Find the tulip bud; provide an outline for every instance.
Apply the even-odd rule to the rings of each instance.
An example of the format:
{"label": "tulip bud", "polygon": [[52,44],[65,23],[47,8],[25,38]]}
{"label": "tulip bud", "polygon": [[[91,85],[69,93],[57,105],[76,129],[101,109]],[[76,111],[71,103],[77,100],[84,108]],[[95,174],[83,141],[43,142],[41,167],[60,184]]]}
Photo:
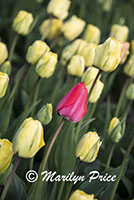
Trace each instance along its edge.
{"label": "tulip bud", "polygon": [[91,66],[91,67],[88,68],[85,72],[82,77],[82,81],[84,81],[85,85],[86,86],[87,86],[94,81],[99,71],[97,68]]}
{"label": "tulip bud", "polygon": [[134,54],[134,40],[132,40],[131,43],[131,54]]}
{"label": "tulip bud", "polygon": [[18,156],[26,158],[31,158],[38,152],[40,148],[42,148],[45,144],[43,136],[43,128],[41,123],[37,120],[32,120],[34,119],[30,117],[25,120],[24,121],[18,130],[13,140],[13,149],[14,153],[18,153]]}
{"label": "tulip bud", "polygon": [[46,52],[48,53],[44,54],[37,64],[36,69],[37,74],[41,77],[44,78],[48,78],[52,76],[55,70],[57,62],[57,54],[50,52]]}
{"label": "tulip bud", "polygon": [[108,38],[103,44],[97,46],[95,52],[94,64],[95,66],[100,68],[102,70],[106,72],[111,72],[115,70],[120,62],[122,53],[122,44],[118,41],[112,38]]}
{"label": "tulip bud", "polygon": [[11,162],[13,154],[12,145],[12,144],[9,140],[5,139],[0,139],[0,175],[4,173],[4,172],[9,166]]}
{"label": "tulip bud", "polygon": [[121,42],[126,42],[128,37],[129,31],[128,27],[127,26],[117,25],[119,24],[116,24],[112,25],[112,26],[110,34],[110,37],[116,38],[115,39],[120,41]]}
{"label": "tulip bud", "polygon": [[101,35],[101,32],[99,28],[98,27],[91,24],[88,24],[84,34],[83,39],[85,40],[89,43],[99,44]]}
{"label": "tulip bud", "polygon": [[39,30],[40,30],[41,35],[44,35],[45,33],[46,38],[50,39],[54,39],[58,37],[60,35],[61,31],[62,21],[59,19],[52,19],[51,22],[49,18],[48,20],[44,20],[44,21],[41,25]]}
{"label": "tulip bud", "polygon": [[0,42],[0,65],[5,61],[8,56],[8,53],[6,45],[4,43]]}
{"label": "tulip bud", "polygon": [[131,83],[127,89],[126,93],[126,97],[131,100],[134,100],[134,83],[132,83],[132,85]]}
{"label": "tulip bud", "polygon": [[72,40],[73,40],[81,34],[85,26],[85,21],[81,19],[76,16],[72,16],[70,19],[65,22],[62,26],[62,31],[65,37],[66,38],[71,41]]}
{"label": "tulip bud", "polygon": [[35,65],[43,55],[49,51],[50,49],[46,43],[42,41],[38,40],[34,42],[28,49],[26,56],[26,60],[33,65]]}
{"label": "tulip bud", "polygon": [[9,79],[8,75],[5,73],[0,72],[0,98],[2,98],[6,93],[8,85]]}
{"label": "tulip bud", "polygon": [[104,84],[99,80],[98,79],[93,89],[88,101],[91,103],[93,103],[97,102],[97,101],[99,98],[103,90],[104,86]]}
{"label": "tulip bud", "polygon": [[87,101],[88,93],[86,88],[84,84],[84,82],[80,83],[79,83],[72,88],[61,100],[58,104],[56,108],[56,112],[63,117],[63,118],[68,119],[74,122],[78,122],[79,121],[84,117],[87,112]]}
{"label": "tulip bud", "polygon": [[122,64],[126,61],[127,57],[129,54],[130,43],[129,42],[125,42],[124,44],[123,42],[123,48],[121,58],[120,64]]}
{"label": "tulip bud", "polygon": [[12,66],[10,61],[5,61],[1,66],[1,70],[3,73],[7,73],[8,75],[9,76],[11,72],[11,68]]}
{"label": "tulip bud", "polygon": [[122,130],[119,119],[116,117],[114,117],[111,121],[110,123],[108,132],[114,142],[118,143],[122,137],[123,135],[122,134]]}
{"label": "tulip bud", "polygon": [[87,194],[81,190],[75,190],[72,194],[70,198],[68,199],[71,200],[96,200],[98,199],[94,199],[94,194],[91,195]]}
{"label": "tulip bud", "polygon": [[68,72],[68,74],[75,76],[81,77],[83,75],[85,67],[85,62],[83,57],[78,55],[74,55],[76,56],[73,56],[67,68]]}
{"label": "tulip bud", "polygon": [[88,132],[87,134],[83,135],[83,136],[80,140],[77,146],[76,151],[76,157],[79,157],[81,161],[88,162],[88,163],[93,162],[96,158],[98,154],[99,149],[101,145],[101,143],[100,138],[96,132]]}
{"label": "tulip bud", "polygon": [[131,55],[129,59],[124,68],[124,73],[129,76],[133,78],[134,78],[134,55]]}
{"label": "tulip bud", "polygon": [[13,30],[17,32],[18,34],[27,35],[29,33],[31,24],[32,24],[33,20],[33,15],[30,13],[26,11],[22,10],[20,11],[19,12],[16,17],[13,21]]}
{"label": "tulip bud", "polygon": [[52,104],[47,104],[41,108],[37,114],[37,119],[44,125],[46,125],[51,122],[52,118],[52,114],[53,110]]}
{"label": "tulip bud", "polygon": [[93,62],[95,54],[96,44],[90,43],[88,44],[87,44],[82,48],[79,50],[78,49],[78,54],[84,57],[86,67],[87,66],[88,67],[93,65]]}
{"label": "tulip bud", "polygon": [[69,45],[63,49],[62,54],[62,58],[61,56],[62,63],[65,63],[69,61],[74,55],[78,53],[78,50],[83,49],[84,45],[85,47],[87,43],[83,40],[82,39],[78,39],[76,40]]}
{"label": "tulip bud", "polygon": [[71,2],[68,0],[51,0],[48,5],[47,10],[48,13],[51,14],[60,19],[63,20],[68,16],[68,12]]}

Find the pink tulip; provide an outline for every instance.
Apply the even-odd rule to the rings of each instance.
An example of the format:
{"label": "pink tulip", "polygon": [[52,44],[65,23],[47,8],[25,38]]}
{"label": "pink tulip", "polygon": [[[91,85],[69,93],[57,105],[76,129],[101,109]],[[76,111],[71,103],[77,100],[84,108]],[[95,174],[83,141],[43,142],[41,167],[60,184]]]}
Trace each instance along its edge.
{"label": "pink tulip", "polygon": [[68,119],[74,122],[78,122],[79,121],[84,117],[87,112],[87,102],[88,92],[84,84],[84,82],[80,83],[79,83],[72,88],[61,100],[58,104],[56,108],[56,112],[63,117],[63,118]]}

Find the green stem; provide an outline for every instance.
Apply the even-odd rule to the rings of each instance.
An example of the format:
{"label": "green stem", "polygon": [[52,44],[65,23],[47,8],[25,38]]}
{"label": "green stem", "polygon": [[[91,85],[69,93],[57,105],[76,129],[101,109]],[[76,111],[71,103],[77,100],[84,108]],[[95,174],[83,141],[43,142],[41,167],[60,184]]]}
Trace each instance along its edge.
{"label": "green stem", "polygon": [[37,182],[36,187],[34,194],[34,199],[32,200],[37,200],[40,187],[41,181],[41,176],[42,178],[41,173],[42,171],[43,173],[43,169],[44,170],[48,160],[50,154],[53,146],[62,128],[64,124],[65,120],[63,118],[57,130],[54,135],[48,148],[45,156],[42,162],[39,172],[39,177]]}
{"label": "green stem", "polygon": [[65,181],[62,181],[60,187],[57,198],[56,200],[60,200],[62,195],[62,193],[65,183]]}
{"label": "green stem", "polygon": [[110,148],[110,152],[106,165],[106,169],[108,169],[110,165],[112,157],[114,151],[115,145],[115,143],[113,143],[111,149]]}
{"label": "green stem", "polygon": [[47,35],[48,30],[50,27],[52,23],[53,17],[51,15],[50,18],[48,25],[47,25],[41,38],[42,41],[44,41]]}
{"label": "green stem", "polygon": [[[38,95],[39,94],[40,82],[39,82],[36,87],[35,94],[33,100],[33,104],[37,101]],[[35,106],[32,110],[31,115],[32,116],[34,116],[35,110]]]}
{"label": "green stem", "polygon": [[77,142],[79,133],[82,123],[83,119],[81,119],[78,123],[76,130],[75,136],[75,140],[77,144]]}
{"label": "green stem", "polygon": [[117,117],[118,117],[121,105],[126,92],[127,86],[128,88],[129,80],[131,79],[127,79],[125,82],[125,83],[121,92],[121,95],[120,95],[118,103],[116,108],[115,115]]}
{"label": "green stem", "polygon": [[32,170],[33,168],[34,158],[33,156],[30,160],[29,170]]}
{"label": "green stem", "polygon": [[134,145],[134,136],[131,141],[131,143],[130,143],[124,158],[121,165],[117,178],[117,179],[114,185],[110,198],[110,200],[113,200],[117,189],[119,183],[122,176],[123,171],[125,167],[128,157]]}
{"label": "green stem", "polygon": [[11,47],[9,54],[9,61],[13,60],[12,59],[13,54],[16,46],[19,35],[17,33],[16,36],[15,36],[13,41]]}
{"label": "green stem", "polygon": [[22,158],[18,157],[17,158],[14,165],[11,173],[9,177],[8,178],[7,182],[5,186],[1,196],[1,200],[5,200],[6,195],[10,184],[14,175],[17,168],[21,160],[21,159]]}
{"label": "green stem", "polygon": [[54,40],[50,46],[51,49],[55,47],[58,42],[63,38],[63,35],[60,35],[59,37]]}

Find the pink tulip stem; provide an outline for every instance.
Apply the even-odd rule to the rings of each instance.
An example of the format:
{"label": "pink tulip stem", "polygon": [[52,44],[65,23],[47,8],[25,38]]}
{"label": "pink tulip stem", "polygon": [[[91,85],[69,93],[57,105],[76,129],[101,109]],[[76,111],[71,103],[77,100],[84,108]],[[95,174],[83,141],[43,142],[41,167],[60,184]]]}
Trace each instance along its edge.
{"label": "pink tulip stem", "polygon": [[5,200],[6,195],[10,184],[14,175],[17,168],[21,160],[21,158],[17,156],[16,160],[11,173],[8,178],[7,182],[2,193],[1,198],[0,200]]}
{"label": "pink tulip stem", "polygon": [[63,126],[65,121],[63,118],[59,126],[52,139],[46,153],[41,165],[40,169],[39,170],[39,177],[37,182],[36,187],[34,194],[34,199],[32,200],[37,200],[38,198],[39,191],[42,178],[41,173],[42,172],[44,171],[46,165],[50,154],[52,150],[54,144]]}

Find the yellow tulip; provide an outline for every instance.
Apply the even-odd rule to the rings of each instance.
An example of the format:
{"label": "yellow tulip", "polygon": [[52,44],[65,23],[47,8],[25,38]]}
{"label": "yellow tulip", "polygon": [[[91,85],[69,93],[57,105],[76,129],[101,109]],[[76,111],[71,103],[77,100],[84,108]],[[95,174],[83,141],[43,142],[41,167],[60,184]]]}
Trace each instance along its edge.
{"label": "yellow tulip", "polygon": [[99,98],[103,90],[104,86],[104,84],[99,80],[98,79],[93,89],[88,101],[91,103],[93,103],[97,102],[97,101]]}
{"label": "yellow tulip", "polygon": [[114,71],[117,67],[121,60],[122,50],[123,47],[121,43],[118,41],[112,38],[108,38],[103,44],[97,46],[95,52],[94,62],[93,64],[97,67],[106,72],[110,72]]}
{"label": "yellow tulip", "polygon": [[12,66],[10,61],[5,61],[1,66],[1,70],[3,73],[7,73],[8,75],[9,76],[11,72],[11,68]]}
{"label": "yellow tulip", "polygon": [[87,134],[83,135],[83,136],[80,140],[77,146],[76,151],[76,157],[79,157],[81,161],[88,162],[88,163],[93,162],[96,158],[98,154],[99,149],[101,145],[100,138],[96,132],[88,132]]}
{"label": "yellow tulip", "polygon": [[99,28],[98,27],[91,24],[88,24],[84,34],[83,39],[90,43],[92,43],[99,44],[101,35],[101,32]]}
{"label": "yellow tulip", "polygon": [[76,190],[76,192],[75,190],[69,199],[70,200],[96,200],[98,199],[94,199],[94,194],[91,195],[86,193],[81,190]]}
{"label": "yellow tulip", "polygon": [[9,140],[5,139],[0,139],[0,175],[8,168],[11,162],[13,154],[12,145],[12,144]]}
{"label": "yellow tulip", "polygon": [[134,83],[131,83],[127,89],[126,93],[126,97],[131,100],[134,100]]}
{"label": "yellow tulip", "polygon": [[129,59],[124,68],[124,73],[130,77],[134,78],[134,55],[132,54]]}
{"label": "yellow tulip", "polygon": [[62,26],[62,31],[66,39],[71,40],[69,41],[73,40],[79,36],[82,32],[84,28],[86,23],[85,22],[85,21],[81,19],[76,16],[72,16],[70,19],[65,22]]}
{"label": "yellow tulip", "polygon": [[51,103],[47,104],[41,108],[37,114],[37,119],[44,125],[46,125],[51,122],[52,118],[52,116],[53,108]]}
{"label": "yellow tulip", "polygon": [[99,71],[97,68],[90,66],[92,67],[88,67],[86,71],[84,73],[82,77],[82,81],[84,81],[86,88],[89,84],[93,84],[92,83],[95,79]]}
{"label": "yellow tulip", "polygon": [[41,77],[44,78],[48,78],[52,76],[55,70],[57,62],[57,54],[50,52],[48,52],[43,56],[42,57],[37,64],[36,69],[37,74]]}
{"label": "yellow tulip", "polygon": [[18,34],[27,35],[29,33],[31,24],[32,24],[33,20],[33,15],[30,13],[26,11],[22,10],[20,11],[19,11],[16,17],[13,21],[13,30],[17,32]]}
{"label": "yellow tulip", "polygon": [[8,75],[5,73],[0,72],[0,98],[4,97],[6,93],[8,85],[9,79]]}
{"label": "yellow tulip", "polygon": [[26,158],[32,158],[45,144],[43,136],[43,129],[42,125],[38,120],[34,120],[34,119],[30,117],[31,118],[27,118],[22,124],[18,130],[13,140],[13,149],[14,153],[18,153],[18,156]]}
{"label": "yellow tulip", "polygon": [[127,26],[117,25],[119,24],[114,24],[113,26],[112,24],[110,35],[110,37],[112,37],[120,41],[121,42],[126,42],[128,37],[129,31],[128,27]]}
{"label": "yellow tulip", "polygon": [[6,45],[4,43],[0,42],[0,65],[5,61],[8,56],[8,51]]}
{"label": "yellow tulip", "polygon": [[116,117],[114,117],[110,122],[109,128],[108,132],[114,142],[118,143],[122,137],[122,133],[121,129],[122,129],[120,124],[120,120]]}

